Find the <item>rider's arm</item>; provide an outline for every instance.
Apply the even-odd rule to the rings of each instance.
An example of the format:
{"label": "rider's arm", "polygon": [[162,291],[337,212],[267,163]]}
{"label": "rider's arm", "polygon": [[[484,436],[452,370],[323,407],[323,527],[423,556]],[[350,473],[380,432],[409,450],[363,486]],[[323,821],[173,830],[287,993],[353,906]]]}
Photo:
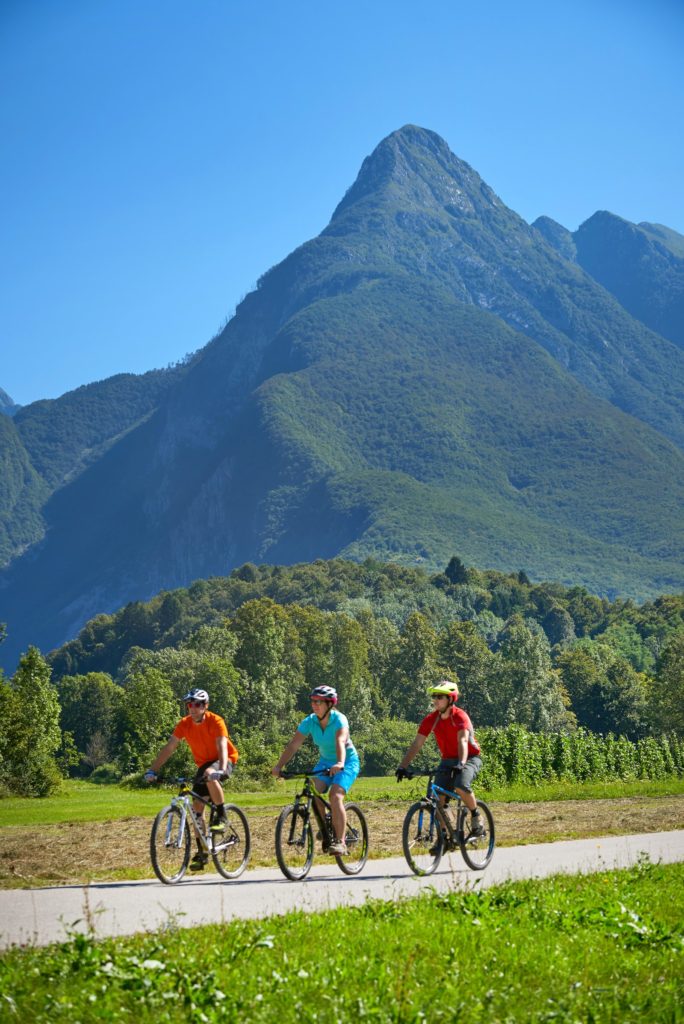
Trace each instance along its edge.
{"label": "rider's arm", "polygon": [[219,764],[219,770],[224,773],[227,769],[228,759],[228,744],[227,737],[222,735],[216,736],[216,744],[219,757],[218,756]]}
{"label": "rider's arm", "polygon": [[418,733],[401,761],[399,767],[406,768],[413,760],[421,749],[428,737],[420,733]]}
{"label": "rider's arm", "polygon": [[329,770],[331,775],[344,768],[346,757],[346,745],[349,734],[348,726],[343,726],[335,733],[335,741],[337,762]]}
{"label": "rider's arm", "polygon": [[305,740],[305,735],[298,730],[286,746],[283,751],[277,763],[272,770],[272,774],[277,777],[284,766],[288,763]]}
{"label": "rider's arm", "polygon": [[150,770],[157,773],[162,766],[173,754],[181,741],[176,736],[172,735],[166,744],[161,750],[150,766]]}
{"label": "rider's arm", "polygon": [[458,735],[458,743],[459,759],[464,765],[468,759],[468,737],[469,735],[468,730],[459,730]]}

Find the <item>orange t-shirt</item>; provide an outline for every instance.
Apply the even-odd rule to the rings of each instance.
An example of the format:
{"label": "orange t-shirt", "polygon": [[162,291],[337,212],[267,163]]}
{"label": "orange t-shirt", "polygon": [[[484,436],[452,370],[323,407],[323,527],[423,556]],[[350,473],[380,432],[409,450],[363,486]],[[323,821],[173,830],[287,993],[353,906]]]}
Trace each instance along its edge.
{"label": "orange t-shirt", "polygon": [[239,755],[229,736],[225,722],[221,717],[211,712],[206,711],[201,723],[196,724],[189,715],[182,718],[173,731],[173,735],[179,739],[185,739],[190,748],[197,766],[218,758],[217,738],[224,735],[227,739],[228,751],[228,758],[233,764],[237,762]]}

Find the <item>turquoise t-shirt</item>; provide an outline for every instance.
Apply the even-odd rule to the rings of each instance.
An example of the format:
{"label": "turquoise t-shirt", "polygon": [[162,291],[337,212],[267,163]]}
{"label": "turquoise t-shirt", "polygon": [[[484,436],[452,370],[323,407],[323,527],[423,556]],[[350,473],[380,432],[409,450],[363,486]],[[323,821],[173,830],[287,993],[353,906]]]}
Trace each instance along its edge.
{"label": "turquoise t-shirt", "polygon": [[[342,727],[348,728],[348,721],[345,715],[333,708],[328,717],[326,728],[322,729],[316,715],[312,713],[303,720],[298,727],[298,731],[305,735],[310,735],[319,749],[321,759],[328,761],[332,764],[337,763],[336,735]],[[346,741],[346,755],[351,752],[356,753],[355,749],[350,739]]]}

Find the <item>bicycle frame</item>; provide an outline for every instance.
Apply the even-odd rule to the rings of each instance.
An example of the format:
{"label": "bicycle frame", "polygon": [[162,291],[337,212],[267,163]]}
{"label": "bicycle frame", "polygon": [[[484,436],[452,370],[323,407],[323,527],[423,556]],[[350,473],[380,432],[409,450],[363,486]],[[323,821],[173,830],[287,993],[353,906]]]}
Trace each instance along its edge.
{"label": "bicycle frame", "polygon": [[[196,793],[186,781],[181,779],[181,790],[179,794],[173,797],[170,802],[172,807],[176,808],[180,811],[181,817],[180,823],[176,825],[179,843],[183,834],[188,817],[193,825],[195,834],[207,855],[213,851],[209,841],[211,834],[206,828],[203,817],[196,813],[192,805],[192,799],[200,800],[205,806],[213,807],[212,801]],[[174,826],[174,821],[170,817],[167,823],[167,832],[166,839],[168,845],[171,841],[171,831]],[[213,846],[214,850],[218,851],[222,848],[220,843]]]}
{"label": "bicycle frame", "polygon": [[[456,792],[443,788],[432,781],[437,771],[435,769],[424,773],[414,773],[414,777],[418,775],[428,775],[428,780],[425,795],[422,799],[426,810],[430,809],[430,835],[432,835],[436,825],[435,821],[437,807],[441,809],[445,823],[447,827],[448,847],[455,848],[464,838],[464,826],[467,814],[467,809],[460,795]],[[452,822],[446,803],[440,807],[439,799],[442,794],[448,799],[455,799],[458,805],[455,814],[455,822]]]}
{"label": "bicycle frame", "polygon": [[[301,791],[295,794],[294,804],[297,809],[304,802],[306,819],[310,818],[312,809],[322,835],[326,838],[328,843],[333,841],[332,824],[332,812],[329,802],[315,788],[313,784],[314,774],[303,774],[305,779]],[[297,827],[298,815],[294,814],[292,818],[289,840],[294,841],[295,833]],[[325,818],[322,817],[317,801],[321,802],[325,809]],[[288,776],[284,773],[283,778],[299,777],[294,774]]]}
{"label": "bicycle frame", "polygon": [[448,799],[455,799],[458,805],[455,814],[455,825],[453,825],[446,804],[441,808],[448,831],[449,846],[454,846],[462,841],[464,837],[464,825],[467,814],[467,809],[460,796],[457,792],[448,790],[432,782],[432,776],[428,777],[427,796],[434,808],[439,805],[439,798],[442,794]]}

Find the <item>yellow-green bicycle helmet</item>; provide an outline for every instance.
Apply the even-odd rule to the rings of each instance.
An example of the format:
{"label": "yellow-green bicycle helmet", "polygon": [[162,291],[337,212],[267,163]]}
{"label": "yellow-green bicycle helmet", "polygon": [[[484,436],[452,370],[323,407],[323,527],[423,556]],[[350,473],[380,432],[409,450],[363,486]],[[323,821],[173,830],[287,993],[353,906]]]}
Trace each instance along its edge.
{"label": "yellow-green bicycle helmet", "polygon": [[456,682],[444,679],[439,681],[437,684],[428,688],[428,694],[431,696],[448,696],[451,700],[451,704],[457,701],[459,694],[459,690]]}

